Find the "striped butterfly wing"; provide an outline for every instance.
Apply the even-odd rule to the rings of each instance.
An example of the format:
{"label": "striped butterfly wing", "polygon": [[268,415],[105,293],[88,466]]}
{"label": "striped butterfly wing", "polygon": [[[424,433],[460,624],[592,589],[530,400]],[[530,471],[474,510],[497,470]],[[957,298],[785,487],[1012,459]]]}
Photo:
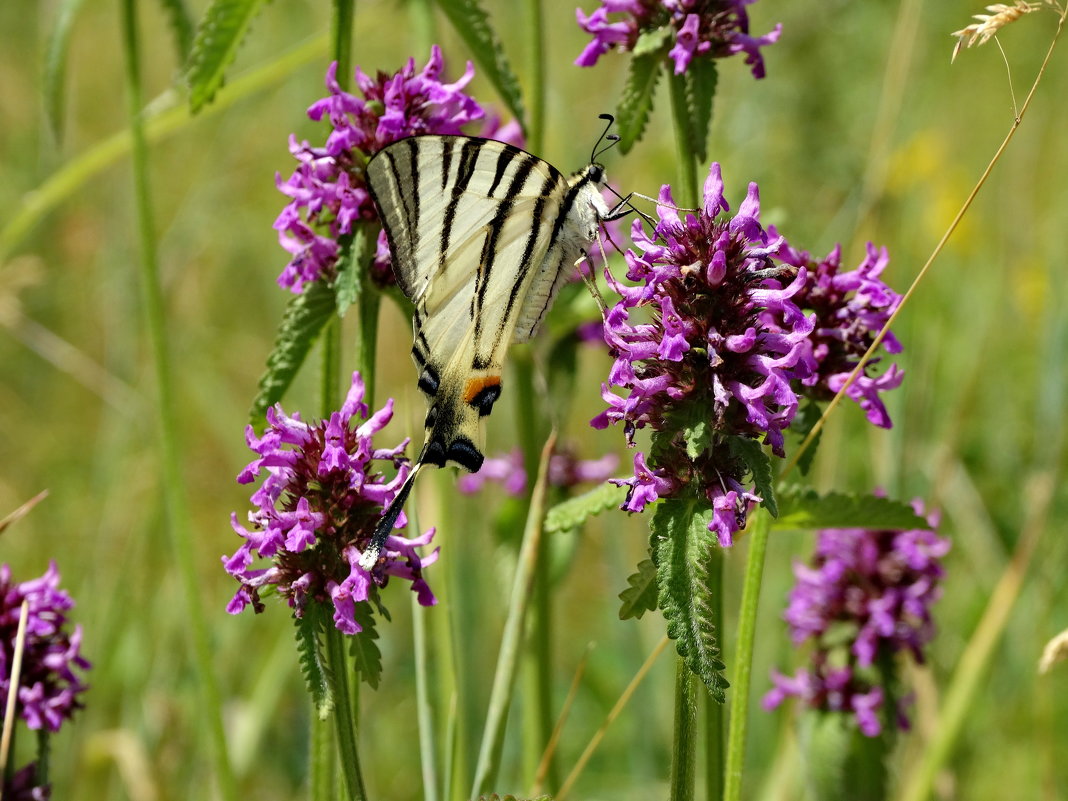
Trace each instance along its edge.
{"label": "striped butterfly wing", "polygon": [[367,163],[367,183],[386,230],[398,284],[415,306],[413,358],[420,372],[419,387],[427,396],[426,443],[418,461],[442,466],[450,460],[474,472],[481,467],[479,420],[490,412],[501,391],[501,371],[508,344],[532,337],[562,278],[562,271],[596,232],[596,222],[577,227],[572,209],[580,186],[543,160],[505,143],[469,137],[427,135],[403,139],[386,147]]}

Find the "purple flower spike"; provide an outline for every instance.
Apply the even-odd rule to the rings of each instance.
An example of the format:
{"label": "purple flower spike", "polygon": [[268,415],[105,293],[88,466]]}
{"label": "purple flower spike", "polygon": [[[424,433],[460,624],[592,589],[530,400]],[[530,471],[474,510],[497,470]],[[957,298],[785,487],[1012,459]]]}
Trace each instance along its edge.
{"label": "purple flower spike", "polygon": [[17,713],[30,729],[55,731],[83,705],[79,697],[88,687],[77,673],[90,669],[90,663],[80,655],[82,636],[81,626],[68,627],[67,612],[75,605],[69,595],[59,588],[60,574],[52,561],[45,574],[39,578],[19,583],[13,582],[9,565],[0,564],[0,697],[6,698],[9,692],[16,637],[22,602],[29,602],[25,644],[17,694]]}
{"label": "purple flower spike", "polygon": [[[777,41],[781,33],[781,24],[764,36],[754,37],[749,35],[749,21],[745,7],[755,0],[602,0],[602,5],[587,16],[580,8],[576,13],[579,26],[594,37],[575,61],[578,66],[593,66],[599,58],[613,48],[625,52],[632,51],[643,34],[657,35],[664,31],[673,37],[674,45],[667,54],[676,75],[684,73],[695,57],[723,58],[742,52],[755,78],[763,78],[766,72],[760,48]],[[609,14],[618,15],[611,20]]]}
{"label": "purple flower spike", "polygon": [[[376,449],[372,441],[392,417],[392,398],[382,409],[368,416],[361,376],[353,372],[351,387],[342,409],[314,425],[286,416],[279,405],[268,411],[269,429],[258,440],[250,429],[246,438],[257,457],[238,477],[239,482],[248,484],[264,473],[263,485],[253,494],[248,529],[232,516],[231,525],[244,542],[233,555],[223,558],[224,569],[241,584],[226,609],[233,615],[251,605],[257,613],[264,609],[258,593],[271,584],[300,618],[309,601],[332,604],[336,628],[351,635],[362,630],[356,619],[356,604],[371,601],[378,605],[377,593],[391,575],[410,583],[422,606],[437,603],[421,572],[437,559],[437,550],[422,558],[415,549],[431,541],[434,529],[410,540],[395,534],[387,538],[380,561],[368,572],[358,563],[386,506],[393,500],[410,468],[401,453],[408,440],[393,449]],[[388,481],[378,468],[383,461],[396,467],[396,475]],[[272,560],[269,567],[252,567],[256,557]],[[402,514],[396,528],[407,525]]]}
{"label": "purple flower spike", "polygon": [[[330,95],[312,104],[307,112],[311,120],[327,120],[332,128],[323,148],[290,138],[290,151],[299,164],[289,179],[276,178],[277,189],[291,199],[274,223],[281,245],[293,257],[278,278],[278,285],[300,294],[305,283],[335,278],[340,250],[337,239],[353,232],[358,224],[376,220],[376,212],[366,188],[363,167],[373,154],[398,139],[417,134],[462,134],[466,125],[486,118],[485,110],[464,90],[475,74],[469,61],[463,75],[453,83],[442,82],[443,57],[439,46],[433,45],[429,62],[418,72],[413,58],[397,73],[368,76],[357,67],[355,77],[361,97],[344,91],[336,79],[336,63],[329,68],[325,80]],[[372,276],[382,286],[393,282],[388,246],[383,233],[378,239]],[[514,143],[521,133],[513,122],[502,127],[498,118],[490,118],[482,135]]]}
{"label": "purple flower spike", "polygon": [[[796,582],[784,615],[796,646],[810,638],[816,641],[812,667],[791,678],[772,672],[773,689],[764,697],[764,708],[774,708],[788,696],[798,697],[811,707],[854,714],[860,731],[871,738],[882,732],[884,699],[891,688],[883,687],[876,665],[903,651],[922,664],[924,647],[935,634],[930,608],[941,594],[942,559],[949,550],[949,540],[936,536],[937,515],[927,516],[931,529],[888,531],[860,529],[826,529],[819,532],[813,565],[795,565]],[[900,729],[909,726],[902,701],[892,715]],[[916,514],[923,515],[922,503],[913,501]]]}
{"label": "purple flower spike", "polygon": [[[811,278],[795,298],[796,305],[813,311],[816,322],[804,355],[811,374],[804,382],[808,393],[817,400],[828,400],[838,392],[899,304],[902,298],[879,278],[889,261],[888,251],[869,243],[865,260],[853,271],[841,272],[841,249],[838,245],[825,257],[818,261],[805,251],[798,251],[785,244],[778,253],[784,262],[809,273]],[[900,385],[905,373],[893,364],[880,377],[869,374],[879,360],[872,359],[847,391],[847,395],[859,404],[872,424],[885,428],[891,428],[891,420],[879,394]],[[901,353],[902,346],[891,332],[881,342],[887,354]]]}
{"label": "purple flower spike", "polygon": [[[709,527],[725,547],[745,523],[750,506],[761,499],[741,483],[748,469],[732,454],[725,437],[763,439],[777,455],[783,455],[783,430],[791,423],[800,402],[793,386],[810,375],[810,364],[803,358],[814,323],[794,302],[808,280],[806,272],[776,262],[782,239],[768,236],[759,223],[759,194],[754,183],[734,217],[729,217],[719,164],[711,165],[700,212],[682,217],[674,206],[669,186],[661,189],[657,223],[652,236],[636,223],[631,231],[635,249],[627,252],[628,278],[641,284],[627,288],[606,271],[607,284],[622,298],[605,316],[605,340],[616,360],[601,393],[609,407],[591,422],[597,428],[622,421],[629,443],[638,429],[650,427],[655,435],[649,465],[637,457],[625,510],[638,511],[652,500],[682,490],[706,497],[715,511]],[[715,435],[694,458],[688,453],[687,432],[698,421]],[[610,391],[613,386],[628,392],[625,398]]]}

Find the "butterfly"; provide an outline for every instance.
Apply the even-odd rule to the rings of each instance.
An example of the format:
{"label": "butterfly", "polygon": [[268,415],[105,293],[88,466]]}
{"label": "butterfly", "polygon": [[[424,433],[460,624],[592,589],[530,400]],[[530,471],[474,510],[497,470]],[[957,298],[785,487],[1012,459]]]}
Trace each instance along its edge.
{"label": "butterfly", "polygon": [[[611,209],[600,194],[606,180],[596,147],[588,166],[568,177],[547,162],[511,144],[469,136],[418,135],[393,142],[374,155],[366,166],[367,186],[386,233],[398,286],[414,305],[412,357],[419,372],[418,386],[426,398],[425,441],[414,467],[383,516],[359,564],[368,570],[374,565],[422,466],[443,466],[450,462],[477,473],[485,458],[479,446],[481,418],[489,415],[502,392],[502,368],[508,345],[532,339],[571,267],[587,256],[585,250],[596,238],[601,224],[628,214],[626,198]],[[600,141],[616,142],[606,131]]]}

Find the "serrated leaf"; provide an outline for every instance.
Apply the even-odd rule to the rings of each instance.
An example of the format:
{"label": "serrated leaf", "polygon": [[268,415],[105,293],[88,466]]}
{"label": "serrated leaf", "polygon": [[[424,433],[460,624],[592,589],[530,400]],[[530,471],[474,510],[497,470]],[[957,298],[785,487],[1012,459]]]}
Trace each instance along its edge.
{"label": "serrated leaf", "polygon": [[707,145],[712,119],[713,103],[718,76],[715,59],[694,57],[681,77],[684,82],[684,95],[687,106],[687,120],[689,124],[685,132],[698,162],[703,164],[707,159]]}
{"label": "serrated leaf", "polygon": [[195,33],[192,17],[185,0],[159,0],[165,15],[173,37],[179,64],[184,64],[190,53]]}
{"label": "serrated leaf", "polygon": [[477,0],[437,0],[438,4],[471,52],[483,75],[490,81],[526,133],[527,125],[519,83],[508,62],[499,39],[490,25],[488,16]]}
{"label": "serrated leaf", "polygon": [[762,506],[768,510],[772,517],[778,517],[779,509],[776,499],[774,484],[774,478],[770,459],[757,441],[737,436],[727,437],[727,443],[732,455],[744,462],[747,467],[752,474],[757,493],[763,498]]}
{"label": "serrated leaf", "polygon": [[76,18],[85,0],[63,0],[57,11],[55,22],[49,34],[45,51],[43,74],[43,84],[44,102],[47,119],[57,142],[61,140],[64,120],[64,110],[66,63],[72,29]]}
{"label": "serrated leaf", "polygon": [[676,649],[690,670],[702,679],[713,698],[720,703],[725,703],[725,691],[729,684],[721,672],[726,668],[719,658],[720,652],[716,635],[716,623],[711,616],[713,593],[719,590],[710,586],[711,575],[709,569],[713,557],[712,550],[717,547],[714,536],[707,528],[712,512],[711,506],[693,499],[667,499],[660,502],[650,525],[652,552],[657,571],[658,605],[668,622],[667,635],[676,641]]}
{"label": "serrated leaf", "polygon": [[637,566],[637,572],[627,578],[629,586],[619,594],[619,599],[623,602],[619,612],[620,619],[641,618],[646,611],[654,611],[657,607],[657,573],[655,565],[651,559],[647,559],[640,562]]}
{"label": "serrated leaf", "polygon": [[370,605],[364,602],[355,604],[354,618],[363,630],[350,637],[350,654],[353,658],[357,673],[361,676],[362,680],[374,689],[378,688],[382,671],[381,653],[375,641],[379,637]]}
{"label": "serrated leaf", "polygon": [[198,25],[186,73],[186,80],[190,89],[190,111],[195,114],[214,98],[215,94],[224,82],[226,69],[231,65],[254,19],[265,4],[267,0],[213,0]]}
{"label": "serrated leaf", "polygon": [[303,616],[294,618],[299,664],[319,720],[326,720],[335,705],[329,669],[323,655],[320,637],[325,613],[323,606],[315,601],[305,607]]}
{"label": "serrated leaf", "polygon": [[[789,429],[797,438],[798,443],[802,442],[817,423],[822,413],[818,405],[810,399],[801,406],[790,425]],[[807,475],[810,469],[823,433],[822,428],[810,444],[801,454],[798,460],[797,465],[802,475]]]}
{"label": "serrated leaf", "polygon": [[833,492],[821,495],[812,489],[790,486],[780,489],[779,496],[781,514],[773,524],[773,528],[781,529],[816,528],[864,528],[884,530],[925,529],[930,526],[923,518],[917,515],[908,503],[871,495],[862,495]]}
{"label": "serrated leaf", "polygon": [[337,263],[337,276],[334,282],[336,309],[339,317],[343,317],[350,306],[358,300],[362,286],[363,269],[368,265],[367,241],[370,239],[361,225],[351,234],[339,238],[339,255]]}
{"label": "serrated leaf", "polygon": [[633,56],[642,56],[650,53],[659,52],[663,50],[674,32],[674,28],[670,26],[666,25],[661,27],[641,32],[632,49]]}
{"label": "serrated leaf", "polygon": [[565,532],[583,525],[588,518],[599,514],[613,507],[617,507],[624,501],[626,494],[626,487],[617,486],[606,482],[592,490],[569,499],[553,507],[547,512],[544,525],[544,532],[551,534]]}
{"label": "serrated leaf", "polygon": [[662,59],[659,51],[631,57],[626,82],[622,92],[616,114],[617,130],[620,137],[619,144],[622,153],[627,153],[642,136],[652,109],[655,90],[660,74]]}
{"label": "serrated leaf", "polygon": [[264,414],[267,408],[279,400],[291,383],[322,328],[331,317],[336,307],[332,289],[319,280],[306,285],[302,293],[292,298],[286,308],[271,352],[267,359],[267,368],[259,383],[259,390],[250,410],[250,422],[255,426],[262,426]]}

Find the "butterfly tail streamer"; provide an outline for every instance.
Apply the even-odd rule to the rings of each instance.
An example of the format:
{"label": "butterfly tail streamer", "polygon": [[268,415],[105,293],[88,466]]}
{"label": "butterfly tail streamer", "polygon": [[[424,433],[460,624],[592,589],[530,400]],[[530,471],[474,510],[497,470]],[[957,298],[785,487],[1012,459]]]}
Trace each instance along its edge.
{"label": "butterfly tail streamer", "polygon": [[386,540],[394,528],[397,520],[409,495],[417,475],[426,463],[422,461],[418,461],[409,474],[397,494],[380,519],[369,544],[359,559],[359,566],[365,570],[370,571],[377,563]]}

